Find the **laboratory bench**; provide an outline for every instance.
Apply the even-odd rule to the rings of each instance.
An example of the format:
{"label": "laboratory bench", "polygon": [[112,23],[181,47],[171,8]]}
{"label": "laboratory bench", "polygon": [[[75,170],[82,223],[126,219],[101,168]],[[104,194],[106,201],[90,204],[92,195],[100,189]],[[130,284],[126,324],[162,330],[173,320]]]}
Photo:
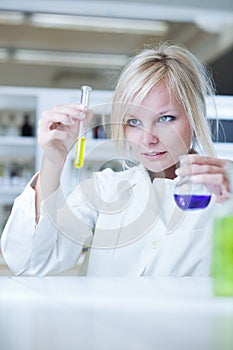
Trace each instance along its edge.
{"label": "laboratory bench", "polygon": [[0,345],[2,350],[96,350],[206,350],[233,350],[233,297],[217,297],[213,295],[212,278],[175,278],[169,277],[157,278],[153,277],[125,278],[111,277],[107,278],[67,276],[29,277],[1,276],[0,281]]}

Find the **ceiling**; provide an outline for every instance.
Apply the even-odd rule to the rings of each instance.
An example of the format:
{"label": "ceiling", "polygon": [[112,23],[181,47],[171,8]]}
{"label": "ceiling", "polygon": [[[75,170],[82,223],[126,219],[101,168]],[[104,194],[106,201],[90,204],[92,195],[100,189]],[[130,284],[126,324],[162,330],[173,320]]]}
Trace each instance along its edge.
{"label": "ceiling", "polygon": [[105,0],[100,1],[58,0],[34,1],[0,0],[0,85],[51,87],[62,88],[77,88],[84,84],[90,84],[96,89],[113,89],[116,80],[122,68],[129,58],[147,45],[152,45],[165,40],[185,45],[202,60],[208,63],[213,69],[219,92],[226,94],[233,94],[233,85],[230,73],[232,69],[233,57],[233,0],[209,0],[163,0],[159,1],[153,0],[136,1],[124,0],[115,1]]}

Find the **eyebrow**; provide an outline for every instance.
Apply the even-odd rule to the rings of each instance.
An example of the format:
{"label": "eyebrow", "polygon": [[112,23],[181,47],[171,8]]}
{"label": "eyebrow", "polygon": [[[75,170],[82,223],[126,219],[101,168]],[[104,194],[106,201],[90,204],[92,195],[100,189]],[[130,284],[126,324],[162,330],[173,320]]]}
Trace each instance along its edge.
{"label": "eyebrow", "polygon": [[[155,113],[152,109],[151,112],[151,117],[160,117],[166,115],[174,115],[174,116],[179,112],[176,110],[172,109],[168,110],[170,109],[166,110],[160,110],[162,111]],[[131,114],[127,115],[126,119],[129,118],[127,119],[131,118],[136,119],[140,119],[140,113],[138,116],[135,112],[135,114]]]}
{"label": "eyebrow", "polygon": [[163,110],[157,113],[160,115],[162,115],[175,114],[179,111],[172,109],[168,110],[170,109],[166,110]]}
{"label": "eyebrow", "polygon": [[130,114],[126,116],[126,119],[130,118],[134,118],[137,119],[138,117],[136,115]]}

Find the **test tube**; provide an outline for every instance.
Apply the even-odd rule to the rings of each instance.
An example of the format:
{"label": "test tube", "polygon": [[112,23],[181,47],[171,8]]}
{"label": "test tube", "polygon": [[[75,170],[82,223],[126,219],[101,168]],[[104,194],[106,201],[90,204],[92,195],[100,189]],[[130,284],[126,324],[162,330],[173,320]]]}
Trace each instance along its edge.
{"label": "test tube", "polygon": [[[83,167],[85,154],[86,137],[82,135],[83,131],[83,123],[84,122],[80,121],[79,132],[78,137],[76,141],[75,150],[74,163],[74,167],[79,168]],[[81,104],[82,104],[86,107],[88,107],[89,103],[90,93],[92,89],[90,86],[82,86],[81,89]]]}

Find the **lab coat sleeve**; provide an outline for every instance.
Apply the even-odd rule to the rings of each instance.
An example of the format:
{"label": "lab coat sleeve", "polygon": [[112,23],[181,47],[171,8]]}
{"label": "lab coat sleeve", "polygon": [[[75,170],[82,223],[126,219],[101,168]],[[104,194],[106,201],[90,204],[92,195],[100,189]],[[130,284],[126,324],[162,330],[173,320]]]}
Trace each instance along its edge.
{"label": "lab coat sleeve", "polygon": [[[79,258],[84,244],[87,245],[91,243],[93,232],[93,228],[95,217],[94,211],[85,204],[80,196],[78,187],[72,194],[70,202],[63,195],[61,187],[41,205],[41,213],[39,222],[36,226],[35,209],[35,192],[29,183],[20,196],[15,199],[11,214],[4,229],[1,240],[1,247],[4,258],[11,270],[17,275],[43,276],[49,274],[55,274],[65,270],[75,265]],[[74,200],[76,197],[75,210],[72,208]]]}

